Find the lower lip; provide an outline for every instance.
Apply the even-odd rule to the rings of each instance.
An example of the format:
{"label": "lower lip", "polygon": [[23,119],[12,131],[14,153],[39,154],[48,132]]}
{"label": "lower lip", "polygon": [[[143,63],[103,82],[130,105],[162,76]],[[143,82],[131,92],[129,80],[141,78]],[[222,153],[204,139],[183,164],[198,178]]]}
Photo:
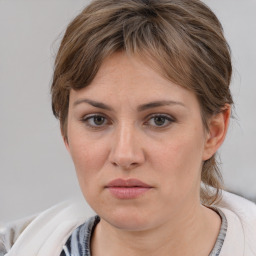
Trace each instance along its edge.
{"label": "lower lip", "polygon": [[148,187],[108,187],[108,189],[113,196],[119,199],[133,199],[137,198],[142,195],[144,194],[152,188]]}

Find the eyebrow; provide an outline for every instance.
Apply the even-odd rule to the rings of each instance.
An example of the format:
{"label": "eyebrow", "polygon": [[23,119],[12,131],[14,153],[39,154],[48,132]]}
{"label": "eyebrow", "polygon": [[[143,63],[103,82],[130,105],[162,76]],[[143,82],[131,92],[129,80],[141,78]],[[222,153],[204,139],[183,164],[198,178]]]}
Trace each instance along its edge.
{"label": "eyebrow", "polygon": [[147,109],[159,107],[169,105],[178,105],[184,107],[186,106],[181,102],[175,101],[169,100],[171,101],[166,100],[162,100],[160,101],[155,101],[148,103],[140,105],[139,105],[137,109],[139,112],[147,110]]}
{"label": "eyebrow", "polygon": [[74,107],[82,103],[87,103],[93,106],[94,107],[106,110],[113,111],[113,108],[103,103],[92,100],[86,99],[82,99],[75,101],[73,105]]}
{"label": "eyebrow", "polygon": [[[144,111],[148,109],[164,106],[173,105],[178,105],[183,107],[187,107],[181,102],[175,101],[169,100],[171,101],[165,100],[161,100],[159,101],[155,101],[144,104],[142,104],[137,107],[137,111],[140,112]],[[82,103],[87,103],[93,106],[94,107],[106,110],[113,111],[115,110],[111,107],[103,103],[88,99],[80,99],[76,101],[75,101],[73,105],[74,107]]]}

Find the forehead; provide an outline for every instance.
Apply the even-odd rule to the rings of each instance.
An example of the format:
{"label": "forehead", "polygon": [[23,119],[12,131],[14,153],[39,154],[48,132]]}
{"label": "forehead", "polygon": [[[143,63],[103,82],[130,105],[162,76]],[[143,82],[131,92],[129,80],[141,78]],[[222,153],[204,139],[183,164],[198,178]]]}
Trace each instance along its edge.
{"label": "forehead", "polygon": [[169,100],[186,102],[190,100],[196,100],[195,95],[190,91],[165,78],[158,70],[149,65],[143,60],[137,56],[132,56],[123,52],[119,52],[113,54],[104,60],[98,72],[91,83],[86,87],[77,91],[71,90],[70,100],[73,101],[83,97],[89,98],[101,101],[121,104],[128,101],[133,104],[143,101]]}

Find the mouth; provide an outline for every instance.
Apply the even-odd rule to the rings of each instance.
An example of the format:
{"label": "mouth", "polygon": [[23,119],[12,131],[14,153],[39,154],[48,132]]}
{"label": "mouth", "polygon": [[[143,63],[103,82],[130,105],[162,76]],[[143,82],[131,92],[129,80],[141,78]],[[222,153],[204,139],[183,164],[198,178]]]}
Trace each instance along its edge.
{"label": "mouth", "polygon": [[141,196],[151,189],[153,187],[139,180],[135,179],[130,179],[126,180],[122,179],[116,179],[112,181],[108,183],[108,184],[105,188],[110,192],[113,197],[120,199],[133,199],[137,198]]}

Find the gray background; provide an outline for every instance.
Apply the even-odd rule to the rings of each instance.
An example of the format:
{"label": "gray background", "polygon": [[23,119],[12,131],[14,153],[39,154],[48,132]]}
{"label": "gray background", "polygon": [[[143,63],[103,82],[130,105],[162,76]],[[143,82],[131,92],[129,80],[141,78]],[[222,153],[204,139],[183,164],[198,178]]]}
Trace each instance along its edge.
{"label": "gray background", "polygon": [[[59,125],[52,115],[49,91],[53,68],[54,57],[65,28],[71,19],[86,5],[87,1],[70,0],[0,0],[0,148],[0,221],[8,221],[38,212],[56,203],[66,199],[81,195],[72,162],[64,147],[59,131]],[[232,85],[232,90],[236,104],[236,119],[231,122],[229,134],[220,151],[222,162],[222,171],[227,188],[254,200],[256,199],[256,173],[255,169],[256,145],[256,116],[255,112],[256,86],[256,0],[207,0],[208,5],[213,9],[223,24],[226,36],[231,46],[234,69]]]}

